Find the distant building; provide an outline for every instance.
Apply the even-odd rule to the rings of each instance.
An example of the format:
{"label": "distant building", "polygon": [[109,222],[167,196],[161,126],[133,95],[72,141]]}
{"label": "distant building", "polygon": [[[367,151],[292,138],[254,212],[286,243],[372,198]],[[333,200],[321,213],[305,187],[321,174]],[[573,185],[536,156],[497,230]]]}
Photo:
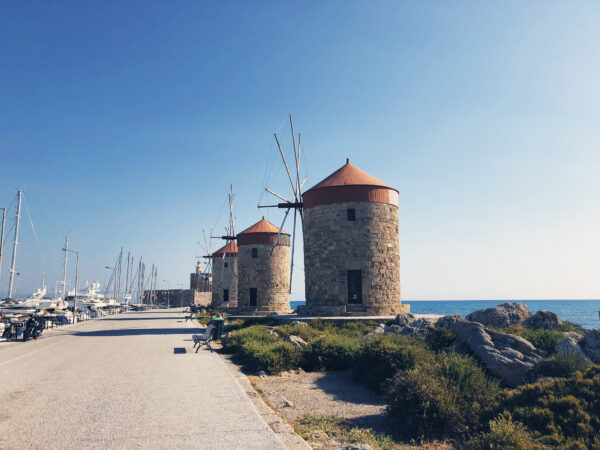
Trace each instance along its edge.
{"label": "distant building", "polygon": [[289,292],[290,272],[290,234],[283,232],[279,233],[279,228],[263,218],[263,219],[237,235],[238,253],[238,309],[239,313],[258,314],[267,314],[271,312],[290,313],[290,296]]}
{"label": "distant building", "polygon": [[190,290],[192,290],[194,298],[193,302],[195,305],[210,306],[212,299],[212,275],[209,273],[204,273],[203,274],[200,261],[196,265],[196,272],[190,274]]}
{"label": "distant building", "polygon": [[400,265],[398,227],[398,191],[355,167],[347,160],[345,165],[303,194],[303,226],[306,305],[298,309],[299,314],[320,315],[393,315],[409,311],[409,305],[401,304],[400,291]]}
{"label": "distant building", "polygon": [[159,306],[175,308],[176,307],[188,307],[195,302],[194,295],[195,291],[188,289],[168,289],[166,290],[156,290],[152,291],[152,296],[149,290],[144,291],[144,304],[150,304],[159,307]]}

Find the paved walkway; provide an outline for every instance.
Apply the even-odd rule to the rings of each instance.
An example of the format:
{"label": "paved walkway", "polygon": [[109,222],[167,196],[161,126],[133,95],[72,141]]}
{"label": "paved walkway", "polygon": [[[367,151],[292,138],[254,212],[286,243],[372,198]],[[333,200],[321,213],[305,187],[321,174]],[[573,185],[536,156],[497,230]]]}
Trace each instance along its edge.
{"label": "paved walkway", "polygon": [[[192,354],[191,334],[199,331],[189,322],[185,323],[181,310],[157,310],[145,312],[121,314],[45,332],[37,341],[6,343],[0,344],[0,448],[20,449],[25,448],[123,448],[282,449],[283,444],[266,424],[231,373],[217,354],[203,350]],[[175,353],[174,348],[186,348],[186,354]]]}

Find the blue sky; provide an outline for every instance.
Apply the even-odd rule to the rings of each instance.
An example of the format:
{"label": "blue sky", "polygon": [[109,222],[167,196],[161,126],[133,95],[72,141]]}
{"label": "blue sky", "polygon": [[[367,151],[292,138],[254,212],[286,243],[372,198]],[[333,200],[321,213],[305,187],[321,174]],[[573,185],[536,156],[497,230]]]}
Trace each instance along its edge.
{"label": "blue sky", "polygon": [[[256,209],[265,182],[287,194],[282,170],[267,171],[277,161],[271,133],[280,130],[283,139],[290,138],[284,122],[290,112],[303,135],[304,169],[312,186],[351,158],[352,163],[400,190],[401,279],[404,299],[559,298],[600,298],[600,87],[600,5],[595,2],[402,2],[300,2],[3,1],[0,5],[0,206],[8,206],[18,187],[23,188],[40,242],[50,286],[61,277],[61,250],[65,233],[81,255],[81,279],[103,281],[121,246],[158,267],[161,286],[188,283],[203,230],[226,225],[224,206],[230,182],[236,194],[236,226],[239,231],[257,221],[264,212]],[[24,226],[18,262],[22,294],[40,283],[42,267],[32,232]],[[298,258],[293,298],[303,298],[302,257]],[[5,294],[10,258],[6,251],[0,284],[0,296]],[[282,211],[267,211],[267,218],[279,224]]]}

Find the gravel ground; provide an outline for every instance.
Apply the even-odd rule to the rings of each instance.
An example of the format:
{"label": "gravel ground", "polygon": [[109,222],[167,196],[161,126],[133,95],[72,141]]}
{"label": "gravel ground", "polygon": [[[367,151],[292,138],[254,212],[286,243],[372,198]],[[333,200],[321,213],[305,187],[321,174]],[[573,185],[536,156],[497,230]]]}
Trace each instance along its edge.
{"label": "gravel ground", "polygon": [[357,424],[374,428],[382,428],[384,420],[385,402],[381,397],[353,381],[349,372],[305,372],[301,370],[286,372],[276,376],[249,377],[252,382],[260,389],[270,405],[292,422],[296,422],[305,415],[311,414],[334,415],[356,420]]}
{"label": "gravel ground", "polygon": [[[160,310],[140,313],[129,313],[81,323],[44,333],[38,341],[7,343],[0,344],[0,448],[13,449],[147,448],[281,449],[285,447],[261,417],[236,380],[216,353],[203,350],[192,354],[191,334],[199,331],[189,322],[183,322],[181,310]],[[186,348],[186,354],[176,354],[173,348]]]}

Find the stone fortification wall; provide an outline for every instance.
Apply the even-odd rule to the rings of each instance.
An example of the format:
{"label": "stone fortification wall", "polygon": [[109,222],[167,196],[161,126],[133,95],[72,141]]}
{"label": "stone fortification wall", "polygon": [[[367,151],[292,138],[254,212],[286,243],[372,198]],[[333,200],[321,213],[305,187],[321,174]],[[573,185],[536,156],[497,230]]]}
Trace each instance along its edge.
{"label": "stone fortification wall", "polygon": [[[211,306],[214,308],[236,308],[238,295],[238,256],[226,256],[225,258],[221,257],[214,257],[212,260],[212,299]],[[224,289],[229,289],[229,301],[224,303],[223,299]],[[223,267],[226,262],[229,267]]]}
{"label": "stone fortification wall", "polygon": [[194,305],[199,306],[210,306],[212,302],[212,292],[193,291],[194,301],[193,300]]}
{"label": "stone fortification wall", "polygon": [[[409,305],[402,305],[400,298],[400,266],[398,228],[398,207],[393,204],[369,202],[345,202],[319,205],[304,209],[304,255],[306,298],[306,306],[300,311],[302,314],[333,315],[356,312],[371,315],[392,315],[409,311]],[[360,270],[362,281],[362,305],[348,305],[347,270]],[[348,209],[355,209],[355,221],[348,221]]]}
{"label": "stone fortification wall", "polygon": [[[239,278],[238,283],[238,310],[243,313],[263,313],[276,312],[285,313],[290,311],[289,294],[290,260],[290,247],[285,245],[277,245],[274,249],[273,245],[257,244],[238,245]],[[257,306],[250,306],[250,288],[257,288]],[[252,248],[257,248],[257,258],[252,257]]]}

